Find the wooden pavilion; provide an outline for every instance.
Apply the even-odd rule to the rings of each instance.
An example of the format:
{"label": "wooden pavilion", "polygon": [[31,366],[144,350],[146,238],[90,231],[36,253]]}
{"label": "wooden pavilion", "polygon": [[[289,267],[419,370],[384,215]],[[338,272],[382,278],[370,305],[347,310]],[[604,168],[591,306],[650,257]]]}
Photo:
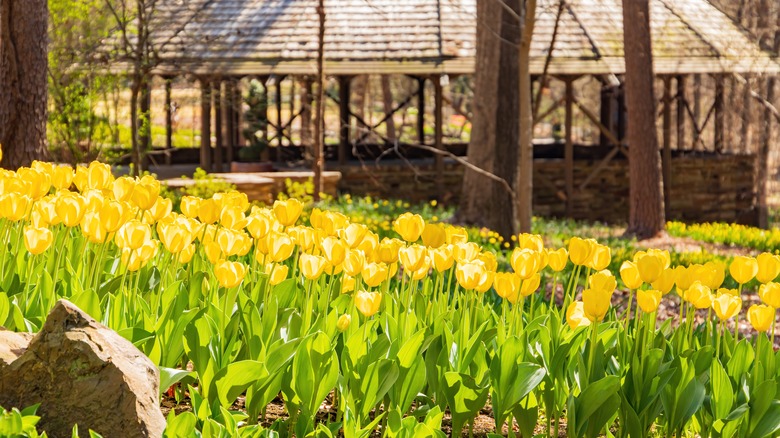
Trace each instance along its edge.
{"label": "wooden pavilion", "polygon": [[[311,138],[309,130],[295,139],[290,128],[296,118],[305,132],[311,120],[311,93],[318,42],[317,0],[168,0],[158,5],[154,38],[160,61],[153,72],[166,80],[166,111],[170,110],[171,80],[181,76],[200,82],[202,115],[200,166],[208,170],[222,170],[241,142],[240,79],[259,79],[275,103],[266,138],[278,154],[307,147]],[[339,87],[327,97],[339,106],[338,142],[328,168],[342,167],[361,154],[359,146],[369,133],[385,140],[385,150],[394,146],[376,130],[394,113],[416,102],[418,110],[417,144],[447,150],[443,136],[445,88],[450,79],[475,72],[476,0],[325,0],[327,16],[325,34],[325,72]],[[546,97],[536,118],[539,122],[559,110],[565,112],[561,157],[563,174],[535,173],[535,186],[548,189],[564,208],[549,211],[582,217],[576,206],[577,195],[596,183],[616,157],[626,156],[625,117],[621,80],[624,73],[621,0],[568,0],[562,8],[558,0],[541,0],[538,6],[530,69],[537,85],[562,89],[561,96]],[[654,59],[660,97],[663,170],[667,200],[673,195],[673,151],[704,151],[754,155],[761,150],[743,145],[731,132],[751,130],[726,116],[724,84],[732,84],[735,78],[746,86],[780,70],[772,55],[755,45],[748,33],[706,0],[650,0]],[[404,75],[417,81],[416,91],[396,101],[379,124],[362,119],[351,107],[351,84],[356,75]],[[588,173],[576,172],[573,127],[575,109],[599,130],[603,154],[591,155]],[[600,111],[593,111],[575,96],[576,86],[585,78],[595,78],[600,89]],[[298,86],[302,97],[300,106],[282,109],[282,80]],[[434,154],[430,176],[442,183],[450,164],[439,154]],[[709,98],[689,86],[704,81],[713,85]],[[434,108],[424,108],[432,87]],[[167,125],[167,146],[171,147],[171,125]],[[426,137],[426,127],[432,124],[433,134]],[[755,203],[755,190],[749,202]]]}

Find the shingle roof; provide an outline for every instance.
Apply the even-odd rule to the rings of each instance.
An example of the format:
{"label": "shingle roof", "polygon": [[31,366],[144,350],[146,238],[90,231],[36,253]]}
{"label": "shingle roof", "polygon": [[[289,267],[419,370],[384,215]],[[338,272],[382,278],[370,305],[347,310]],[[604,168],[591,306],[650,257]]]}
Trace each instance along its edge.
{"label": "shingle roof", "polygon": [[[162,60],[158,72],[174,72],[241,74],[305,74],[314,72],[318,33],[317,0],[159,0],[155,17],[154,40]],[[476,0],[324,0],[327,13],[325,43],[326,70],[331,74],[391,73],[471,73],[475,67]],[[654,60],[657,73],[678,73],[740,71],[778,71],[778,65],[752,41],[746,32],[706,0],[651,0],[651,12]],[[569,0],[561,19],[549,72],[561,74],[621,74],[624,70],[623,57],[621,0]],[[558,9],[558,0],[540,0],[532,48],[531,71],[540,74],[546,59]]]}

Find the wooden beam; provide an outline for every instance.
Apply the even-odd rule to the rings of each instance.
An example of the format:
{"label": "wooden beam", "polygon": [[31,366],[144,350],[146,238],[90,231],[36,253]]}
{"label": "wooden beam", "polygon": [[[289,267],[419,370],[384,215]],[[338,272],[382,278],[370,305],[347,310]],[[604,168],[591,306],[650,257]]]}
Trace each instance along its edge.
{"label": "wooden beam", "polygon": [[[432,79],[434,84],[435,96],[434,121],[434,144],[435,148],[442,151],[444,150],[443,139],[443,89],[440,76],[434,76]],[[444,163],[442,154],[435,154],[435,166],[438,190],[439,195],[443,194],[444,187],[443,183]]]}
{"label": "wooden beam", "polygon": [[200,167],[207,172],[212,172],[211,147],[211,84],[208,78],[201,78],[201,135],[200,158]]}
{"label": "wooden beam", "polygon": [[663,143],[662,166],[664,201],[665,216],[669,219],[670,215],[671,186],[672,170],[671,137],[671,106],[672,102],[671,89],[671,77],[663,76]]}
{"label": "wooden beam", "polygon": [[[696,73],[693,77],[694,81],[693,90],[694,107],[692,111],[688,108],[694,127],[698,127],[701,114],[701,75]],[[701,150],[699,146],[704,147],[703,142],[699,142],[703,128],[701,129],[694,129],[693,146],[694,150]]]}
{"label": "wooden beam", "polygon": [[715,77],[716,85],[714,108],[715,113],[714,128],[714,148],[716,152],[722,152],[724,148],[725,117],[724,108],[724,76],[719,74]]}
{"label": "wooden beam", "polygon": [[300,132],[301,144],[304,148],[310,148],[312,145],[312,100],[313,90],[312,92],[313,82],[309,76],[307,76],[302,79],[302,84],[300,93],[301,105],[301,128]]}
{"label": "wooden beam", "polygon": [[234,160],[233,153],[236,143],[235,131],[236,127],[235,109],[236,105],[235,94],[235,88],[236,84],[235,80],[231,78],[225,83],[225,96],[224,117],[226,121],[225,126],[226,163],[229,169]]}
{"label": "wooden beam", "polygon": [[574,187],[574,156],[573,133],[573,105],[574,101],[573,86],[573,80],[567,79],[565,83],[565,143],[564,156],[565,188],[566,199],[565,204],[567,217],[572,217],[573,213]]}
{"label": "wooden beam", "polygon": [[[276,114],[275,125],[277,130],[281,130],[282,122],[282,82],[284,79],[283,75],[276,78],[275,87],[275,104]],[[283,141],[283,137],[282,132],[277,132],[278,144],[279,149],[284,146]],[[277,151],[278,152],[277,161],[281,161],[281,149]]]}
{"label": "wooden beam", "polygon": [[677,126],[677,130],[676,134],[677,138],[677,150],[682,151],[686,149],[686,143],[685,145],[686,138],[685,105],[685,97],[686,89],[685,76],[679,74],[676,78],[677,91],[676,98],[677,105],[676,110]]}
{"label": "wooden beam", "polygon": [[339,134],[338,157],[339,164],[345,164],[347,161],[347,156],[348,152],[351,148],[351,119],[350,115],[351,87],[351,77],[347,76],[338,76],[339,92],[339,115],[340,125]]}
{"label": "wooden beam", "polygon": [[221,78],[213,82],[213,96],[215,116],[214,134],[216,139],[214,158],[214,170],[217,172],[224,172],[224,139],[223,135],[224,131],[223,123],[224,119],[223,116],[223,103],[222,82]]}
{"label": "wooden beam", "polygon": [[593,179],[615,156],[619,150],[616,146],[598,163],[584,181],[579,185],[578,190],[580,191],[584,191]]}
{"label": "wooden beam", "polygon": [[741,152],[753,152],[752,141],[752,124],[753,118],[752,103],[753,99],[751,93],[751,76],[747,75],[744,75],[746,81],[744,85],[742,112],[742,121],[739,141],[742,145]]}
{"label": "wooden beam", "polygon": [[594,123],[601,132],[607,139],[611,143],[622,153],[627,157],[628,153],[625,147],[615,134],[602,124],[595,115],[586,106],[582,104],[573,96],[572,100],[579,110],[593,123]]}
{"label": "wooden beam", "polygon": [[[164,77],[165,85],[165,102],[164,106],[165,116],[165,125],[166,133],[165,148],[170,149],[173,147],[172,142],[173,129],[172,124],[172,101],[171,97],[172,91],[172,77]],[[166,164],[170,166],[170,155],[166,155]]]}
{"label": "wooden beam", "polygon": [[417,78],[418,84],[418,91],[417,102],[418,106],[417,125],[418,142],[422,145],[426,144],[425,143],[425,111],[426,113],[425,104],[425,84],[426,78],[424,77]]}

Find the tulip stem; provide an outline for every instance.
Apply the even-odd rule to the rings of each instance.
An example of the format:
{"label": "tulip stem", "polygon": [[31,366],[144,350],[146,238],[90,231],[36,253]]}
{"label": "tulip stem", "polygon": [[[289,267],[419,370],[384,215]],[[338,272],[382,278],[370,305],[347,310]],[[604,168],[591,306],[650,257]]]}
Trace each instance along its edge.
{"label": "tulip stem", "polygon": [[631,318],[633,299],[634,292],[633,289],[629,289],[629,296],[628,305],[626,311],[625,327],[627,331],[628,329]]}
{"label": "tulip stem", "polygon": [[591,334],[590,353],[588,363],[589,383],[592,383],[595,379],[594,372],[594,368],[596,353],[596,345],[598,341],[598,320],[594,320],[591,325]]}

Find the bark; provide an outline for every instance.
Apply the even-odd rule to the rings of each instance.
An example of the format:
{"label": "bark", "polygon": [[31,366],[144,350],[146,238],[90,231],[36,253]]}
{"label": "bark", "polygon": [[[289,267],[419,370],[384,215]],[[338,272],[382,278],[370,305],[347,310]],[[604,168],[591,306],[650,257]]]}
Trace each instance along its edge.
{"label": "bark", "polygon": [[46,147],[47,83],[48,8],[46,0],[0,0],[0,143],[3,149],[2,167],[13,169],[29,165],[34,160],[45,159],[48,155]]}
{"label": "bark", "polygon": [[[492,172],[496,137],[496,121],[498,81],[498,67],[500,48],[500,38],[502,7],[496,0],[477,0],[477,45],[474,99],[473,104],[473,126],[467,154],[468,161],[475,166],[488,172]],[[465,171],[462,192],[458,214],[459,220],[470,224],[485,223],[486,213],[491,207],[490,193],[494,184],[492,180],[487,177],[467,168]]]}
{"label": "bark", "polygon": [[519,108],[519,159],[517,173],[517,218],[519,222],[520,232],[531,233],[532,215],[533,173],[533,115],[531,78],[529,66],[530,62],[530,51],[535,20],[536,6],[536,0],[524,0],[523,25],[518,57],[519,61]]}
{"label": "bark", "polygon": [[626,74],[626,101],[628,108],[629,176],[630,185],[629,196],[629,225],[626,233],[641,238],[651,237],[658,234],[664,229],[665,221],[661,173],[661,165],[655,121],[656,110],[655,106],[653,68],[650,33],[649,10],[648,0],[623,0],[623,21],[633,25],[624,27],[624,35]]}
{"label": "bark", "polygon": [[[513,185],[517,175],[519,127],[519,66],[518,61],[521,30],[517,18],[520,14],[521,0],[503,0],[508,9],[502,9],[501,24],[501,39],[498,72],[498,83],[497,94],[493,98],[497,100],[493,173]],[[492,195],[490,201],[490,213],[487,218],[487,226],[507,239],[516,232],[515,201],[500,184],[492,184]]]}
{"label": "bark", "polygon": [[314,175],[314,189],[313,198],[315,202],[319,201],[320,194],[323,190],[324,148],[324,89],[325,83],[324,60],[324,40],[326,12],[325,11],[324,0],[319,0],[317,10],[319,21],[318,48],[317,61],[317,76],[316,80],[317,84],[317,109],[315,127],[314,133],[315,139],[313,171]]}

